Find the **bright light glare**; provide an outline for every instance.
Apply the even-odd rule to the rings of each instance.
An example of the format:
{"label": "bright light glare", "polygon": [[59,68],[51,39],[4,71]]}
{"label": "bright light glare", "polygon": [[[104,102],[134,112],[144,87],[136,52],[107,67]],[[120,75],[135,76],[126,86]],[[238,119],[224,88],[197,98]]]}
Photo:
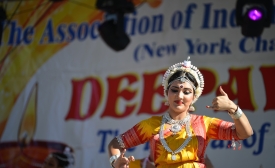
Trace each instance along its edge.
{"label": "bright light glare", "polygon": [[256,9],[251,9],[248,13],[248,15],[251,20],[256,21],[260,20],[262,17],[262,12],[260,10]]}

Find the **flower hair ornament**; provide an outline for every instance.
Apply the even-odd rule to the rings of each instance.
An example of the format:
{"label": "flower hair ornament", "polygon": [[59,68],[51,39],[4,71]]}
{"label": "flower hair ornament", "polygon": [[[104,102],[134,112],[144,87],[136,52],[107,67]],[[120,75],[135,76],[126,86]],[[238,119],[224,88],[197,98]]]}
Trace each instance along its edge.
{"label": "flower hair ornament", "polygon": [[[203,76],[196,66],[192,65],[191,66],[190,56],[188,56],[187,60],[183,61],[185,62],[180,62],[170,66],[163,76],[162,85],[164,89],[164,95],[166,100],[165,104],[168,105],[168,100],[167,89],[171,84],[173,82],[176,80],[178,80],[182,82],[187,82],[192,86],[195,91],[195,97],[193,102],[194,104],[202,93],[204,86],[204,80]],[[180,71],[187,72],[193,75],[193,76],[198,84],[198,85],[196,88],[194,85],[185,75],[185,73],[181,76],[177,78],[169,83],[168,82],[168,81],[173,74],[178,71]],[[194,107],[192,105],[189,110],[190,111],[194,111]]]}

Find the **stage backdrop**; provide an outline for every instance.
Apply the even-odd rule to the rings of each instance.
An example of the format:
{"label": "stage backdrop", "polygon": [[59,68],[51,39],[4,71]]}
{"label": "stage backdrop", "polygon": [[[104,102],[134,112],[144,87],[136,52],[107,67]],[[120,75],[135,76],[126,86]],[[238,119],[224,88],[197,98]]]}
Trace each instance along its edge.
{"label": "stage backdrop", "polygon": [[[104,13],[95,8],[95,1],[86,0],[53,2],[46,0],[36,1],[5,1],[3,6],[6,10],[8,19],[2,23],[3,31],[0,50],[0,167],[40,167],[49,152],[69,150],[75,156],[75,168],[86,168],[109,167],[109,159],[107,146],[112,138],[130,128],[140,121],[153,115],[161,115],[168,109],[164,104],[163,90],[161,85],[162,75],[169,66],[184,60],[190,55],[192,63],[200,69],[205,79],[205,88],[201,97],[195,105],[195,114],[200,114],[232,121],[226,112],[215,112],[204,107],[211,104],[212,99],[219,94],[218,88],[221,84],[230,98],[240,106],[249,119],[253,127],[254,135],[248,139],[241,142],[242,150],[227,149],[228,141],[210,141],[206,153],[215,167],[232,168],[230,167],[268,168],[275,167],[275,91],[274,87],[275,79],[275,21],[273,16],[271,27],[265,29],[260,38],[246,38],[241,35],[241,28],[236,26],[235,15],[235,1],[201,0],[192,1],[188,0],[150,0],[146,2],[139,0],[134,1],[136,8],[135,13],[125,15],[125,29],[131,41],[125,50],[117,52],[106,45],[99,35],[97,28],[104,19]],[[148,143],[127,151],[127,155],[133,155],[137,158],[148,156]]]}

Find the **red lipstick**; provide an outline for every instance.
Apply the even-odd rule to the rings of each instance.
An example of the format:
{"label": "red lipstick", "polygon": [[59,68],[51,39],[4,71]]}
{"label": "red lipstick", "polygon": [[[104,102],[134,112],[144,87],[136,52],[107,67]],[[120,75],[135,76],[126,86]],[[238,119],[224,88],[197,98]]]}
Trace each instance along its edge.
{"label": "red lipstick", "polygon": [[181,102],[183,101],[177,100],[173,102],[177,103],[176,104],[180,105],[184,104]]}

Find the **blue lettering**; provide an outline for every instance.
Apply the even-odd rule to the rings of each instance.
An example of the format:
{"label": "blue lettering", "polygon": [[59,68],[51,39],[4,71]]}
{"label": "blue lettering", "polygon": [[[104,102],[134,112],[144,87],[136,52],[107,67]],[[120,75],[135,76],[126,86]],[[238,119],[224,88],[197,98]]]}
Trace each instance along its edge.
{"label": "blue lettering", "polygon": [[[136,18],[134,18],[130,19],[130,18],[126,16],[125,18],[124,16],[124,22],[125,30],[127,30],[127,26],[130,25],[131,26],[131,30],[129,34],[131,35],[135,35],[136,20]],[[136,16],[137,12],[136,11],[132,14],[135,16]]]}
{"label": "blue lettering", "polygon": [[[265,134],[269,132],[269,128],[271,125],[271,124],[267,122],[262,125],[259,131],[259,136],[257,136],[255,131],[254,130],[254,134],[249,138],[242,141],[244,147],[248,148],[252,148],[253,147],[257,144],[257,139],[258,141],[258,148],[257,152],[255,149],[252,153],[253,155],[257,155],[261,154],[263,150],[264,140]],[[211,148],[215,149],[220,148],[224,148],[225,146],[223,141],[221,140],[213,140],[211,143]],[[231,141],[228,141],[227,147],[231,145]]]}
{"label": "blue lettering", "polygon": [[144,148],[145,152],[146,151],[150,149],[150,143],[148,142],[146,142]]}
{"label": "blue lettering", "polygon": [[219,43],[217,42],[210,42],[209,44],[202,42],[201,43],[199,39],[196,40],[196,42],[192,42],[192,40],[190,39],[186,39],[187,44],[189,49],[188,54],[197,54],[195,53],[202,54],[207,54],[207,53],[211,54],[215,54],[217,49],[219,49],[219,53],[222,54],[227,53],[231,53],[230,47],[229,47],[231,43],[227,41],[223,38],[221,38]]}
{"label": "blue lettering", "polygon": [[[99,130],[97,134],[98,136],[102,135],[101,143],[99,151],[99,153],[104,153],[106,152],[105,149],[107,146],[107,142],[106,144],[107,138],[108,135],[112,135],[112,137],[117,137],[115,136],[119,135],[119,130],[113,130],[115,131],[109,130]],[[135,147],[131,147],[133,148],[128,148],[127,150],[128,152],[132,152],[137,148]]]}
{"label": "blue lettering", "polygon": [[245,46],[246,42],[249,38],[245,38],[245,36],[240,42],[239,46],[240,50],[244,53],[249,53],[253,51],[253,48],[248,49],[247,50]]}
{"label": "blue lettering", "polygon": [[57,32],[59,36],[59,38],[55,40],[55,41],[59,43],[63,42],[65,38],[65,34],[64,29],[66,28],[66,24],[60,24],[57,29]]}
{"label": "blue lettering", "polygon": [[275,49],[275,38],[270,40],[270,44],[269,51],[274,51]]}
{"label": "blue lettering", "polygon": [[213,4],[210,3],[208,4],[204,4],[204,15],[202,28],[204,29],[208,29],[209,27],[209,23],[210,15],[211,5]]}
{"label": "blue lettering", "polygon": [[[95,21],[91,26],[90,24],[86,22],[82,23],[78,26],[78,25],[74,23],[68,24],[70,25],[64,24],[60,24],[55,30],[55,28],[51,19],[47,21],[47,23],[45,28],[41,36],[39,43],[40,44],[61,43],[65,41],[67,42],[71,42],[71,41],[76,39],[76,38],[81,41],[85,40],[90,34],[91,39],[95,39],[99,36],[98,35],[97,29],[100,23],[99,21]],[[34,27],[30,26],[24,29],[23,30],[21,26],[18,26],[16,21],[11,21],[10,26],[10,34],[8,40],[8,44],[11,45],[18,45],[22,42],[26,44],[30,44],[33,40],[34,32],[35,32]],[[0,29],[4,27],[4,22],[0,25]],[[158,27],[154,27],[154,31],[159,31]],[[0,46],[2,42],[2,36],[0,36]],[[156,23],[162,23],[157,21]]]}
{"label": "blue lettering", "polygon": [[[52,20],[49,20],[43,33],[41,38],[40,43],[41,44],[53,43],[54,42],[54,38]],[[46,38],[46,43],[45,41]]]}
{"label": "blue lettering", "polygon": [[153,47],[152,47],[151,48],[148,44],[144,44],[144,48],[146,52],[147,50],[147,54],[148,53],[150,57],[153,57],[154,52],[153,54],[153,48],[154,46],[155,48],[156,44],[154,42],[153,45]]}
{"label": "blue lettering", "polygon": [[92,39],[96,39],[98,36],[97,28],[99,27],[100,23],[99,21],[95,21],[95,23],[94,21],[91,27],[90,34]]}
{"label": "blue lettering", "polygon": [[210,46],[211,44],[210,50],[210,54],[214,54],[215,52],[216,47],[220,46],[219,45],[219,43],[211,43]]}
{"label": "blue lettering", "polygon": [[224,146],[224,141],[222,140],[213,140],[211,143],[211,147],[214,149],[220,148],[224,148],[225,144]]}
{"label": "blue lettering", "polygon": [[88,31],[89,27],[88,23],[83,23],[79,26],[78,30],[78,34],[76,35],[78,35],[78,39],[81,41],[85,40],[88,34]]}
{"label": "blue lettering", "polygon": [[197,48],[197,52],[200,54],[204,54],[208,51],[208,47],[206,43],[202,43],[200,44],[199,44]]}
{"label": "blue lettering", "polygon": [[34,29],[32,26],[27,27],[24,31],[23,36],[23,42],[26,44],[30,44],[31,43],[33,39]]}
{"label": "blue lettering", "polygon": [[158,50],[156,52],[158,53],[156,53],[158,57],[162,57],[164,55],[165,47],[164,46],[160,46],[156,49]]}
{"label": "blue lettering", "polygon": [[78,26],[74,23],[73,23],[69,25],[68,29],[68,33],[69,35],[66,39],[67,42],[73,41],[75,38],[75,34],[77,27]]}
{"label": "blue lettering", "polygon": [[171,27],[175,30],[177,30],[180,26],[182,22],[183,18],[182,20],[183,17],[181,11],[175,11],[172,17],[171,22]]}
{"label": "blue lettering", "polygon": [[256,46],[255,50],[256,52],[267,51],[267,40],[265,40],[263,39],[262,41],[261,37],[257,37],[256,40]]}
{"label": "blue lettering", "polygon": [[[180,28],[183,22],[183,15],[181,11],[175,11],[172,16],[171,21],[171,25],[172,29],[176,30]],[[192,4],[189,4],[185,12],[186,14],[186,18],[185,23],[183,28],[189,29],[191,28],[190,24],[191,26],[191,17],[192,13],[194,13],[193,9],[196,9],[197,7],[198,6],[194,3],[190,3]]]}
{"label": "blue lettering", "polygon": [[[255,52],[261,52],[274,51],[275,49],[275,38],[269,40],[265,39],[262,39],[262,37],[258,37],[256,38],[243,38],[240,42],[239,46],[240,50],[244,53],[250,53],[254,51]],[[251,39],[250,42],[253,42],[252,45],[254,44],[254,47],[249,47],[251,48],[245,47],[248,46],[248,39]]]}
{"label": "blue lettering", "polygon": [[[255,145],[257,139],[256,134],[253,134],[250,138],[243,140],[243,144],[245,147],[250,148]],[[252,139],[252,142],[251,143],[247,142],[251,139]]]}
{"label": "blue lettering", "polygon": [[221,40],[220,51],[221,54],[226,53],[231,53],[231,51],[229,47],[229,46],[231,43],[230,42],[226,42],[226,39],[222,38]]}
{"label": "blue lettering", "polygon": [[153,23],[151,33],[160,32],[162,31],[163,19],[163,15],[159,14],[161,15],[157,15],[153,16]]}
{"label": "blue lettering", "polygon": [[170,44],[172,45],[167,45],[166,48],[166,53],[168,56],[171,55],[175,55],[177,51],[177,44]]}
{"label": "blue lettering", "polygon": [[259,144],[258,151],[253,151],[253,155],[258,155],[262,152],[263,148],[264,140],[264,134],[270,131],[267,129],[266,128],[266,127],[270,127],[272,125],[269,123],[264,123],[259,131],[260,135]]}
{"label": "blue lettering", "polygon": [[[8,45],[14,45],[16,46],[21,44],[21,42],[25,43],[26,44],[30,44],[32,42],[34,33],[34,28],[31,26],[25,28],[25,31],[21,26],[17,26],[17,22],[16,21],[12,21],[10,24],[11,26],[10,30],[10,34],[8,42]],[[2,22],[1,27],[4,28],[4,22]],[[1,36],[0,43],[2,40],[2,33]]]}
{"label": "blue lettering", "polygon": [[138,29],[140,34],[146,34],[149,28],[149,21],[150,23],[149,18],[144,16],[145,17],[142,17],[139,23]]}
{"label": "blue lettering", "polygon": [[196,9],[197,7],[198,6],[194,3],[193,3],[189,4],[189,6],[187,7],[186,14],[186,20],[184,28],[192,28],[190,27],[191,17],[192,12],[193,14],[193,9]]}
{"label": "blue lettering", "polygon": [[145,59],[146,56],[150,58],[153,58],[155,56],[160,57],[158,58],[165,56],[175,55],[177,51],[177,44],[158,45],[156,43],[152,43],[152,45],[146,44],[142,44],[138,45],[136,49],[134,51],[134,60],[137,62],[142,60]]}
{"label": "blue lettering", "polygon": [[134,51],[134,59],[136,62],[140,62],[139,61],[144,59],[144,58],[143,54],[139,54],[139,53],[141,49],[142,45],[138,45]]}
{"label": "blue lettering", "polygon": [[163,14],[153,15],[152,17],[144,16],[139,19],[135,18],[135,17],[137,14],[137,12],[134,12],[131,18],[129,16],[125,16],[124,20],[126,33],[127,31],[128,33],[126,34],[132,35],[130,36],[136,35],[136,33],[143,35],[147,34],[148,33],[157,33],[162,31],[163,23],[163,18],[164,20]]}
{"label": "blue lettering", "polygon": [[[228,22],[230,26],[234,28],[237,27],[235,20],[236,13],[235,9],[232,9],[231,12],[224,8],[221,9],[217,9],[213,10],[213,21],[212,28],[216,29],[219,28],[227,28],[227,22]],[[209,29],[212,22],[210,24],[211,19],[212,7],[212,3],[206,3],[208,4],[204,4],[204,15],[202,24],[201,28],[204,29]]]}
{"label": "blue lettering", "polygon": [[128,152],[132,152],[137,148],[135,147],[131,147],[133,148],[128,148],[127,150]]}
{"label": "blue lettering", "polygon": [[[14,45],[19,45],[21,41],[22,29],[19,25],[17,28],[16,21],[13,21],[9,24],[11,25],[10,36],[8,41],[8,45]],[[14,40],[16,39],[15,44],[14,44]]]}
{"label": "blue lettering", "polygon": [[[194,54],[195,52],[195,44],[193,44],[191,39],[186,39],[186,41],[188,45],[189,50],[188,53],[190,54]],[[198,43],[198,40],[197,41]]]}
{"label": "blue lettering", "polygon": [[102,133],[102,138],[100,148],[99,153],[105,153],[106,139],[106,138],[108,134],[112,135],[113,133],[113,131],[111,130],[100,130],[100,132],[99,130],[97,134],[99,137]]}
{"label": "blue lettering", "polygon": [[[134,54],[134,58],[136,62],[137,62],[144,59],[145,58],[145,54],[148,53],[150,57],[153,57],[153,48],[152,50],[148,44],[143,44],[141,45],[140,45],[135,49]],[[155,43],[152,44],[155,45]]]}
{"label": "blue lettering", "polygon": [[228,12],[224,9],[220,9],[222,10],[214,10],[214,21],[213,28],[219,28],[219,17],[221,13],[222,15],[221,21],[222,21],[221,27],[226,28],[227,13]]}

